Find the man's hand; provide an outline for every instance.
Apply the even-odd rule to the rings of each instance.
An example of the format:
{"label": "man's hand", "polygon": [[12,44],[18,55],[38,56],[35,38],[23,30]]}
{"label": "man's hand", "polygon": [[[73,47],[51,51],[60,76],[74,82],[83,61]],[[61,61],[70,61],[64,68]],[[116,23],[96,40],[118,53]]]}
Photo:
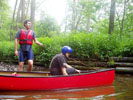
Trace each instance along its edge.
{"label": "man's hand", "polygon": [[38,44],[42,47],[43,47],[43,44],[41,43]]}
{"label": "man's hand", "polygon": [[36,37],[34,40],[36,44],[42,47],[43,45],[43,44],[36,40],[38,39]]}
{"label": "man's hand", "polygon": [[15,56],[18,56],[18,51],[16,50],[15,52]]}
{"label": "man's hand", "polygon": [[79,73],[82,71],[75,69],[76,72]]}

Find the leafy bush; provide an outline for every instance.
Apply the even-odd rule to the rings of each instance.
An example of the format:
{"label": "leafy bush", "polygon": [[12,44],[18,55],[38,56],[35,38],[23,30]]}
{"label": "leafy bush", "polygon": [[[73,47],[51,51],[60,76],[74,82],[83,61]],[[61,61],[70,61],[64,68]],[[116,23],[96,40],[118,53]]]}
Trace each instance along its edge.
{"label": "leafy bush", "polygon": [[78,34],[73,34],[69,35],[69,44],[73,49],[75,55],[80,58],[85,59],[89,58],[89,57],[94,55],[95,53],[95,46],[96,48],[95,44],[96,46],[94,38],[95,35],[93,34],[88,34],[80,33]]}
{"label": "leafy bush", "polygon": [[52,58],[55,54],[60,52],[60,47],[57,43],[56,45],[56,40],[55,42],[52,38],[44,37],[43,38],[39,38],[39,41],[45,45],[43,47],[39,47],[39,46],[35,44],[33,45],[33,49],[35,56],[35,58],[45,63],[43,64],[46,66],[48,66],[48,65],[50,62]]}
{"label": "leafy bush", "polygon": [[96,37],[97,45],[96,49],[97,49],[98,54],[101,56],[107,56],[107,57],[111,56],[115,56],[118,52],[116,52],[116,49],[120,48],[119,47],[119,39],[115,36],[106,35],[102,34],[104,35],[100,35]]}
{"label": "leafy bush", "polygon": [[1,55],[0,59],[6,59],[4,58],[11,60],[9,59],[14,59],[14,42],[6,41],[1,41],[0,44],[0,57]]}
{"label": "leafy bush", "polygon": [[119,55],[129,57],[133,57],[133,40],[129,40],[125,41],[125,40],[121,42],[119,50],[120,50]]}
{"label": "leafy bush", "polygon": [[[63,34],[58,36],[50,37],[42,37],[37,40],[44,44],[43,48],[35,44],[33,44],[33,49],[35,57],[35,60],[43,62],[45,66],[48,66],[53,56],[54,56],[58,53],[61,53],[61,50],[62,46],[67,45],[73,48],[73,52],[72,56],[79,57],[77,58],[83,59],[87,59],[96,55],[102,58],[106,56],[106,57],[119,56],[133,56],[133,40],[130,39],[125,36],[124,36],[121,38],[117,37],[117,35],[100,34],[88,33],[90,34],[80,33],[74,34],[70,33],[65,35]],[[10,59],[15,59],[14,54],[14,40],[13,42],[7,41],[3,41],[1,42],[0,43],[0,51],[1,59],[7,58]]]}

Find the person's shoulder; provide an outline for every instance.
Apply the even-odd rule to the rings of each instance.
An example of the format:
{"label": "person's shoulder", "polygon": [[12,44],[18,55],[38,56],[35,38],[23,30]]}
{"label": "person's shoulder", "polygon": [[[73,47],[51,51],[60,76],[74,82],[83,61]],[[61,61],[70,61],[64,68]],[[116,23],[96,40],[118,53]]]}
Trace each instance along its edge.
{"label": "person's shoulder", "polygon": [[18,32],[20,32],[24,29],[19,29]]}
{"label": "person's shoulder", "polygon": [[21,29],[20,31],[19,29],[15,37],[15,38],[19,38],[21,33]]}
{"label": "person's shoulder", "polygon": [[55,55],[57,56],[62,56],[62,54],[60,53],[58,54]]}
{"label": "person's shoulder", "polygon": [[35,34],[34,30],[29,30],[31,31],[34,36]]}
{"label": "person's shoulder", "polygon": [[34,30],[30,29],[31,32],[34,33],[35,33]]}
{"label": "person's shoulder", "polygon": [[25,29],[21,28],[23,29],[19,29],[19,31],[25,31]]}
{"label": "person's shoulder", "polygon": [[21,33],[22,29],[19,29],[17,33],[19,35]]}
{"label": "person's shoulder", "polygon": [[34,39],[36,38],[36,36],[34,30],[30,30],[32,34]]}
{"label": "person's shoulder", "polygon": [[25,29],[19,29],[18,32],[19,33],[23,32],[21,31],[25,32]]}
{"label": "person's shoulder", "polygon": [[56,58],[60,57],[60,54],[57,54],[53,57]]}
{"label": "person's shoulder", "polygon": [[64,55],[60,53],[61,54],[57,54],[56,57],[59,58],[64,58]]}

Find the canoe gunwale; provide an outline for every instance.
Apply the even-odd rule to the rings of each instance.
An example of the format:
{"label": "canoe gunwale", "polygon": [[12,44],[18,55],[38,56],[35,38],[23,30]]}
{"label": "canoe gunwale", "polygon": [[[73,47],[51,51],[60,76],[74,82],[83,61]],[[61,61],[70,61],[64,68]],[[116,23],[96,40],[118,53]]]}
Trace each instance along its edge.
{"label": "canoe gunwale", "polygon": [[[0,77],[9,77],[22,78],[50,78],[63,77],[68,77],[77,76],[86,75],[98,73],[103,72],[114,70],[116,69],[114,68],[110,68],[106,69],[103,69],[95,71],[90,71],[92,72],[87,71],[89,72],[85,72],[78,74],[73,74],[65,76],[63,75],[57,75],[51,76],[53,75],[47,76],[19,76],[5,75],[0,75]],[[48,73],[49,75],[49,72],[30,72],[16,71],[0,71],[1,72],[11,72],[24,73],[34,73],[38,74],[36,73],[41,74],[47,74]]]}

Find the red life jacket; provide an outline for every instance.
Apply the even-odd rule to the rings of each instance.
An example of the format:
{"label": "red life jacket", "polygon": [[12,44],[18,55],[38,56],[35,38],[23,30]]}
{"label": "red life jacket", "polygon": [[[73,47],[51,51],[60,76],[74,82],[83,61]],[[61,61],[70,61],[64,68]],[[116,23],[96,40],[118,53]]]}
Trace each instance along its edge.
{"label": "red life jacket", "polygon": [[24,29],[21,29],[21,33],[19,39],[19,44],[27,44],[32,45],[33,43],[33,37],[32,30],[29,30],[27,34],[26,33]]}

